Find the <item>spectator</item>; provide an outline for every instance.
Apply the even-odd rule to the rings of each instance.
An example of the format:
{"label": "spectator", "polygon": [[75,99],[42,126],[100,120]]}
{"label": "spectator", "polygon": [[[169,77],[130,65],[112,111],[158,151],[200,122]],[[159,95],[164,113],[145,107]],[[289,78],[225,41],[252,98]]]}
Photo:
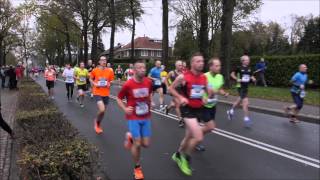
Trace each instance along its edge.
{"label": "spectator", "polygon": [[17,88],[17,84],[16,73],[14,68],[11,64],[7,72],[7,74],[9,77],[9,89],[12,89],[10,90]]}
{"label": "spectator", "polygon": [[1,83],[1,87],[4,88],[5,88],[6,80],[6,70],[4,66],[2,66],[1,68],[0,66],[0,71]]}
{"label": "spectator", "polygon": [[267,69],[266,62],[265,64],[264,58],[261,58],[259,62],[257,63],[256,64],[255,70],[256,69],[255,73],[257,73],[257,76],[258,78],[256,82],[256,86],[260,81],[263,85],[263,86],[267,87],[267,86],[265,78],[265,70]]}

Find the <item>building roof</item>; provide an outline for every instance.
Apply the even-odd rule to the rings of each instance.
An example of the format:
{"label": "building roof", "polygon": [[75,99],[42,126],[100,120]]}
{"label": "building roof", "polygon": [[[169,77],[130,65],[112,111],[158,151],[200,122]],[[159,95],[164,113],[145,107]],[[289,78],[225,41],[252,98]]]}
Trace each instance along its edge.
{"label": "building roof", "polygon": [[[163,41],[159,40],[152,39],[148,37],[139,37],[134,40],[134,48],[137,49],[135,48],[152,49],[157,49],[161,50],[162,48],[162,42]],[[121,48],[122,49],[130,49],[131,47],[131,43],[130,43],[126,45]]]}

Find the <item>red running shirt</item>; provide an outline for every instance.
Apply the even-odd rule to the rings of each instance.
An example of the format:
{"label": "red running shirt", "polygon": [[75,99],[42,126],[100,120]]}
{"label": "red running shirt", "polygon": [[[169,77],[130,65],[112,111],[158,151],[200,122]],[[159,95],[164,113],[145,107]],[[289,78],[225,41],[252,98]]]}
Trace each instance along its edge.
{"label": "red running shirt", "polygon": [[129,106],[133,107],[133,113],[130,115],[126,114],[126,119],[129,120],[144,120],[149,119],[151,115],[150,110],[151,99],[152,85],[152,81],[148,78],[144,77],[142,82],[140,83],[137,82],[133,79],[126,81],[119,93],[118,96],[119,99],[126,99],[127,101],[127,106]]}
{"label": "red running shirt", "polygon": [[184,97],[186,97],[189,101],[188,106],[192,108],[200,108],[204,105],[203,104],[202,98],[206,90],[207,80],[206,76],[202,73],[198,75],[193,74],[191,71],[187,71],[182,75],[184,75],[184,79],[186,83],[184,87],[183,86],[184,92]]}

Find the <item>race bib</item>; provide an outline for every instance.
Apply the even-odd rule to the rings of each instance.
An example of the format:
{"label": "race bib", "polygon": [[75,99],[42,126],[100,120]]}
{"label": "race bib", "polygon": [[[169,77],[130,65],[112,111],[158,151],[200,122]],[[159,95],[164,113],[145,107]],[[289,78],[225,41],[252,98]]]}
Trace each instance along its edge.
{"label": "race bib", "polygon": [[241,80],[241,81],[246,83],[249,82],[250,82],[250,75],[243,75],[242,79]]}
{"label": "race bib", "polygon": [[106,87],[107,85],[107,81],[104,79],[100,79],[97,84],[98,84],[99,87]]}
{"label": "race bib", "polygon": [[137,102],[137,104],[135,108],[136,115],[140,115],[139,116],[148,114],[149,112],[149,107],[147,103],[143,102]]}
{"label": "race bib", "polygon": [[80,77],[79,80],[81,82],[86,82],[86,78],[84,77]]}
{"label": "race bib", "polygon": [[149,96],[149,89],[147,88],[140,88],[136,89],[133,89],[133,96],[136,98],[144,98]]}
{"label": "race bib", "polygon": [[66,75],[66,80],[69,81],[73,81],[73,76],[68,75],[67,77]]}
{"label": "race bib", "polygon": [[202,85],[192,85],[192,88],[190,94],[190,98],[195,99],[201,99],[203,97],[204,91],[204,86]]}
{"label": "race bib", "polygon": [[213,105],[217,104],[218,98],[218,96],[216,95],[212,98],[208,98],[207,100],[207,104],[212,105]]}
{"label": "race bib", "polygon": [[154,85],[159,86],[161,85],[161,80],[160,79],[156,79],[154,82]]}

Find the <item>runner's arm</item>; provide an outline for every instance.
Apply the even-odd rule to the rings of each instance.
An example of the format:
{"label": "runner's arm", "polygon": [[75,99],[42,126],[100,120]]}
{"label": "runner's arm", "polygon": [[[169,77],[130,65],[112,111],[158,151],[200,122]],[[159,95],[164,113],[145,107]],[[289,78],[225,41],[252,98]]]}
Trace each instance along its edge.
{"label": "runner's arm", "polygon": [[180,86],[178,85],[183,85],[184,81],[184,75],[182,74],[180,75],[179,75],[171,85],[169,88],[169,92],[175,97],[180,98],[178,99],[183,98],[185,98],[177,92],[176,87]]}
{"label": "runner's arm", "polygon": [[234,71],[232,71],[230,75],[230,76],[233,80],[237,81],[238,79],[236,75],[236,72]]}

